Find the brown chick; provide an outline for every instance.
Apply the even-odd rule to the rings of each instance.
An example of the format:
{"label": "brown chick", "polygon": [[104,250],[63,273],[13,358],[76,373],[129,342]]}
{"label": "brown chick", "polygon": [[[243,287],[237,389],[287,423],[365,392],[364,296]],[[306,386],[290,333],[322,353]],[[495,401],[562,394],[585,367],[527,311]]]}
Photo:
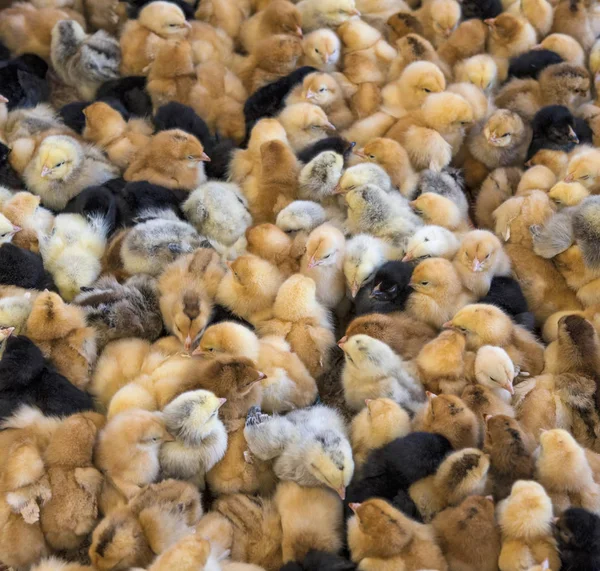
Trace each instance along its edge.
{"label": "brown chick", "polygon": [[252,4],[249,0],[209,0],[199,5],[195,14],[195,18],[208,23],[215,28],[220,28],[226,32],[232,39],[237,37],[242,24],[251,14]]}
{"label": "brown chick", "polygon": [[52,496],[41,508],[41,525],[47,542],[55,550],[68,550],[78,548],[95,526],[98,518],[98,496],[102,487],[103,475],[93,466],[92,456],[97,433],[104,424],[104,416],[94,413],[89,413],[85,415],[75,414],[66,419],[56,431],[44,455]]}
{"label": "brown chick", "polygon": [[228,263],[229,269],[220,284],[217,293],[216,300],[227,307],[237,315],[253,323],[257,323],[268,316],[280,286],[283,282],[283,278],[276,266],[256,256],[250,255],[244,255],[232,262]]}
{"label": "brown chick", "polygon": [[451,262],[442,258],[431,258],[418,264],[413,272],[409,286],[414,290],[408,298],[406,308],[409,315],[433,326],[439,328],[462,307],[473,302],[475,298],[462,284],[459,275]]}
{"label": "brown chick", "polygon": [[495,230],[495,221],[493,215],[494,210],[504,202],[515,194],[519,182],[523,173],[522,169],[515,167],[508,167],[506,168],[499,168],[492,171],[483,182],[477,194],[474,214],[476,223],[479,228],[491,230]]}
{"label": "brown chick", "polygon": [[413,425],[415,430],[441,434],[447,438],[455,450],[480,446],[482,439],[479,421],[473,412],[459,397],[452,395],[437,395],[427,392],[427,405],[415,417]]}
{"label": "brown chick", "polygon": [[60,373],[78,388],[85,389],[91,380],[90,375],[96,360],[96,334],[93,327],[87,327],[84,310],[78,306],[65,303],[58,294],[44,290],[37,296],[33,303],[32,309],[26,323],[25,334],[39,347],[46,357],[50,359]]}
{"label": "brown chick", "polygon": [[366,405],[353,419],[350,427],[353,456],[356,467],[360,467],[365,462],[370,451],[383,446],[396,439],[405,436],[411,431],[409,414],[393,400],[386,398],[365,400]]}
{"label": "brown chick", "polygon": [[600,273],[596,270],[590,269],[585,265],[580,247],[578,245],[574,245],[569,248],[555,257],[554,262],[562,275],[565,279],[568,286],[575,291],[578,298],[586,308],[593,305],[600,303],[597,279],[600,277]]}
{"label": "brown chick", "polygon": [[213,132],[217,132],[224,137],[231,138],[239,144],[244,138],[246,131],[243,109],[244,102],[247,98],[247,93],[242,83],[236,75],[219,62],[208,62],[196,67],[197,81],[190,92],[190,105],[207,124]]}
{"label": "brown chick", "polygon": [[589,4],[584,0],[561,0],[555,8],[553,22],[551,32],[564,34],[577,40],[584,50],[587,52],[592,48],[596,39],[594,17],[589,8]]}
{"label": "brown chick", "polygon": [[87,140],[97,145],[105,151],[109,159],[123,170],[128,166],[138,152],[147,145],[152,134],[152,127],[144,121],[137,119],[125,120],[120,113],[105,103],[99,101],[90,105],[83,110],[85,118],[85,128],[82,136]]}
{"label": "brown chick", "polygon": [[436,569],[440,571],[448,571],[448,566],[436,541],[434,531],[428,526],[415,522],[383,500],[374,498],[359,504],[349,504],[355,514],[348,522],[348,543],[352,560],[365,569]]}
{"label": "brown chick", "polygon": [[147,146],[138,153],[123,175],[124,179],[128,181],[146,181],[173,189],[193,190],[206,179],[201,161],[211,161],[206,154],[202,145],[197,138],[181,130],[175,129],[160,132],[154,135]]}
{"label": "brown chick", "polygon": [[458,331],[466,337],[467,349],[474,351],[485,345],[491,345],[503,348],[517,367],[533,376],[540,374],[544,366],[543,346],[539,342],[531,333],[522,327],[513,323],[509,316],[496,306],[485,304],[474,304],[461,308],[446,325]]}
{"label": "brown chick", "polygon": [[513,483],[519,480],[529,480],[534,478],[534,461],[531,455],[532,443],[530,439],[515,419],[505,415],[486,416],[486,429],[483,449],[490,457],[490,468],[489,475],[490,485],[489,490],[497,502],[509,496]]}
{"label": "brown chick", "polygon": [[484,20],[490,30],[490,34],[488,40],[488,50],[491,55],[499,59],[507,59],[521,54],[529,50],[536,45],[537,39],[535,30],[525,18],[505,12],[495,18]]}
{"label": "brown chick", "polygon": [[29,53],[34,54],[50,62],[51,32],[56,23],[62,20],[75,20],[85,28],[85,21],[82,15],[73,10],[56,8],[52,6],[38,8],[32,4],[23,2],[18,2],[0,12],[0,38],[14,56]]}
{"label": "brown chick", "polygon": [[511,417],[515,417],[515,412],[511,405],[507,403],[489,387],[479,384],[468,384],[460,395],[462,399],[476,415],[480,421],[486,417],[492,415],[505,415]]}
{"label": "brown chick", "polygon": [[414,200],[410,202],[411,207],[424,221],[427,225],[437,225],[452,231],[459,232],[468,232],[471,228],[467,214],[454,202],[449,198],[433,192],[427,192],[420,195]]}
{"label": "brown chick", "polygon": [[247,20],[242,24],[239,36],[239,42],[246,52],[252,53],[257,44],[262,40],[273,35],[282,34],[296,36],[302,39],[302,27],[301,14],[294,4],[285,0],[274,0],[263,10],[258,12]]}
{"label": "brown chick", "polygon": [[397,40],[395,44],[398,53],[391,64],[388,74],[388,80],[392,81],[399,78],[404,69],[413,62],[423,60],[432,62],[441,69],[448,83],[452,78],[452,74],[450,69],[447,65],[438,55],[431,43],[421,35],[415,33],[411,33]]}
{"label": "brown chick", "polygon": [[456,507],[449,507],[437,515],[432,522],[441,549],[448,562],[449,568],[464,571],[497,571],[497,560],[500,553],[501,545],[500,531],[495,521],[494,502],[490,497],[472,496],[466,499]]}
{"label": "brown chick", "polygon": [[39,252],[39,233],[46,234],[50,232],[53,225],[54,217],[50,211],[45,209],[40,206],[41,198],[28,192],[17,192],[7,201],[2,204],[2,214],[14,225],[21,229],[12,237],[12,243],[17,246],[35,252]]}
{"label": "brown chick", "polygon": [[386,22],[389,27],[388,33],[390,42],[394,43],[410,34],[413,34],[422,36],[423,32],[423,26],[416,16],[408,12],[398,12],[398,13],[391,15]]}
{"label": "brown chick", "polygon": [[295,241],[282,230],[273,224],[265,223],[247,229],[246,233],[247,247],[248,253],[258,256],[270,262],[278,268],[282,274],[286,278],[299,271],[300,264],[300,260],[298,256],[299,251],[294,251],[295,245]]}
{"label": "brown chick", "polygon": [[437,51],[439,56],[452,68],[459,61],[473,56],[486,51],[486,42],[488,35],[488,27],[481,20],[474,18],[462,22],[458,26],[447,40],[441,44]]}
{"label": "brown chick", "polygon": [[290,73],[295,69],[303,53],[302,48],[302,42],[298,37],[282,34],[278,34],[263,39],[257,44],[253,53],[248,59],[243,69],[239,74],[248,92],[252,93],[261,87]]}
{"label": "brown chick", "polygon": [[299,151],[313,143],[327,136],[329,131],[335,131],[335,127],[329,120],[324,110],[317,106],[309,103],[298,103],[288,106],[279,114],[278,119],[286,131],[291,146],[295,151]]}

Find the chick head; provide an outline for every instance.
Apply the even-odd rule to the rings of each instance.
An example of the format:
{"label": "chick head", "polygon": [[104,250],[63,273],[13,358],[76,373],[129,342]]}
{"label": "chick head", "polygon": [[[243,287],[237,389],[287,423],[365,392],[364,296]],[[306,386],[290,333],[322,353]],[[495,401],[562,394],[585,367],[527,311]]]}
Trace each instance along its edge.
{"label": "chick head", "polygon": [[333,28],[337,27],[352,18],[361,15],[360,11],[356,8],[354,0],[329,0],[323,5],[321,5],[320,10],[322,14],[322,18],[327,21],[327,26]]}
{"label": "chick head", "polygon": [[450,231],[440,226],[432,225],[429,225],[419,228],[406,244],[406,254],[401,261],[408,261],[445,256],[449,251],[449,247],[456,242],[456,239]]}
{"label": "chick head", "polygon": [[368,375],[373,374],[390,369],[397,361],[396,355],[388,345],[379,340],[363,334],[358,334],[350,337],[345,341],[340,341],[339,344],[345,355],[346,362]]}
{"label": "chick head", "polygon": [[473,272],[484,272],[493,268],[497,258],[502,251],[502,245],[499,240],[492,232],[485,230],[475,230],[468,233],[464,236],[456,258],[458,262]]}
{"label": "chick head", "polygon": [[144,27],[165,39],[170,38],[182,38],[187,36],[191,27],[190,23],[186,21],[184,13],[176,4],[164,1],[153,1],[145,6],[140,12],[138,16],[138,22]]}
{"label": "chick head", "polygon": [[385,432],[394,433],[394,437],[390,438],[391,439],[400,437],[403,432],[402,427],[408,426],[410,422],[410,418],[407,412],[397,402],[388,398],[383,397],[374,399],[365,399],[368,420],[373,432],[380,434]]}
{"label": "chick head", "polygon": [[212,432],[218,424],[218,412],[221,406],[226,402],[226,398],[219,398],[211,392],[206,390],[196,390],[183,393],[170,402],[162,411],[166,427],[170,434],[191,446],[198,446],[208,433]]}
{"label": "chick head", "polygon": [[329,224],[325,224],[312,231],[306,243],[306,255],[308,259],[308,269],[319,266],[329,266],[336,265],[338,260],[343,254],[345,239],[343,234],[336,228]]}
{"label": "chick head", "polygon": [[339,61],[341,51],[341,43],[339,38],[333,30],[327,29],[321,29],[310,33],[304,38],[303,45],[303,51],[305,56],[311,61],[318,62],[321,66],[334,65]]}
{"label": "chick head", "polygon": [[560,209],[575,206],[579,204],[590,195],[589,191],[581,183],[577,182],[567,183],[563,181],[560,181],[551,188],[548,195],[554,204]]}
{"label": "chick head", "polygon": [[585,57],[585,53],[581,45],[578,40],[566,34],[558,33],[554,33],[545,37],[540,44],[540,47],[557,53],[565,61],[577,65],[584,65]]}
{"label": "chick head", "polygon": [[[600,523],[598,516],[594,513],[582,508],[569,508],[561,514],[555,524],[555,537],[558,542],[559,551],[570,549],[582,552],[587,552],[590,548],[590,538],[598,538]],[[597,540],[594,540],[594,545],[597,545]]]}
{"label": "chick head", "polygon": [[277,264],[285,261],[289,257],[292,244],[292,239],[282,230],[278,226],[268,223],[264,223],[247,229],[245,234],[247,242],[247,249],[248,253],[255,254],[272,261]]}
{"label": "chick head", "polygon": [[485,304],[472,304],[464,307],[457,312],[451,321],[444,325],[457,331],[466,336],[467,342],[467,348],[471,350],[478,349],[484,345],[496,345],[501,346],[507,344],[512,332],[513,324],[509,316],[496,306]]}
{"label": "chick head", "polygon": [[542,485],[535,481],[519,480],[513,484],[510,496],[498,504],[497,511],[498,521],[504,536],[511,539],[524,539],[538,537],[542,535],[552,535],[553,508],[552,502]]}
{"label": "chick head", "polygon": [[485,420],[486,425],[485,427],[484,450],[490,450],[494,445],[498,445],[507,441],[512,443],[518,441],[522,445],[522,432],[519,424],[517,420],[511,417],[504,415],[486,415]]}
{"label": "chick head", "polygon": [[505,109],[501,109],[494,112],[487,121],[483,131],[487,141],[490,145],[498,147],[507,147],[511,145],[515,136],[521,136],[525,128],[522,120],[517,114]]}
{"label": "chick head", "polygon": [[[406,63],[423,60],[430,61],[435,58],[435,49],[431,43],[421,35],[417,33],[410,33],[397,40],[395,46],[399,54]],[[401,16],[401,14],[397,14],[389,19],[397,19],[397,16]]]}
{"label": "chick head", "polygon": [[539,438],[540,446],[540,454],[537,462],[551,466],[563,465],[576,469],[576,464],[585,463],[585,452],[569,432],[562,429],[542,430]]}
{"label": "chick head", "polygon": [[[310,201],[299,200],[291,203],[278,213],[276,221],[276,225],[287,234],[295,234],[296,232],[303,231],[309,232],[326,221],[326,212],[320,204]],[[339,156],[336,152],[332,154]]]}
{"label": "chick head", "polygon": [[489,54],[479,54],[463,60],[462,60],[455,65],[455,82],[467,82],[472,84],[479,88],[486,93],[493,89],[496,81],[498,71],[496,62]]}
{"label": "chick head", "polygon": [[0,244],[7,243],[11,242],[14,236],[21,228],[13,224],[2,214],[0,214]]}
{"label": "chick head", "polygon": [[148,449],[158,451],[163,441],[173,440],[172,436],[167,433],[162,414],[147,411],[139,409],[130,409],[116,415],[110,419],[106,426],[102,435],[113,434],[113,431],[122,432],[130,443],[143,450]]}
{"label": "chick head", "polygon": [[439,225],[449,229],[456,228],[462,220],[462,216],[460,210],[456,204],[448,198],[433,192],[426,192],[417,197],[416,199],[410,202],[410,205],[417,215],[424,220],[426,224],[433,225]]}
{"label": "chick head", "polygon": [[397,81],[390,84],[398,87],[402,95],[402,103],[408,109],[414,109],[420,107],[430,94],[443,92],[446,86],[445,78],[439,67],[432,63],[427,61],[416,61],[406,67]]}
{"label": "chick head", "polygon": [[438,131],[443,133],[453,129],[462,129],[469,125],[473,122],[473,111],[471,106],[465,98],[455,93],[448,92],[430,94],[425,100],[421,108],[425,120],[429,126]]}
{"label": "chick head", "polygon": [[389,17],[386,23],[387,23],[399,39],[414,33],[420,39],[423,33],[423,27],[419,19],[414,15],[408,12],[399,12]]}
{"label": "chick head", "polygon": [[287,279],[281,286],[278,291],[274,306],[275,311],[285,316],[290,320],[297,320],[311,317],[318,306],[316,295],[316,284],[314,280],[301,274],[294,274]]}
{"label": "chick head", "polygon": [[79,143],[72,137],[60,135],[46,137],[40,145],[36,157],[36,165],[39,170],[39,175],[43,178],[51,180],[65,180],[83,163],[84,157],[83,151]]}
{"label": "chick head", "polygon": [[248,145],[248,149],[251,153],[260,155],[260,149],[263,143],[274,140],[279,140],[287,143],[287,137],[286,132],[283,126],[278,120],[271,118],[265,118],[258,121],[252,128]]}
{"label": "chick head", "polygon": [[349,210],[359,213],[371,210],[375,211],[379,210],[384,211],[384,206],[386,202],[386,193],[378,186],[368,184],[349,191],[343,195],[348,206]]}
{"label": "chick head", "polygon": [[507,390],[511,395],[514,394],[513,381],[517,374],[514,365],[512,361],[504,349],[489,345],[484,345],[478,350],[475,361],[475,375],[479,383],[493,389],[501,388]]}
{"label": "chick head", "polygon": [[101,101],[98,101],[86,107],[83,111],[85,118],[85,127],[83,133],[83,137],[87,140],[101,144],[109,144],[124,133],[127,126],[126,122],[120,113],[109,105]]}
{"label": "chick head", "polygon": [[427,401],[425,408],[424,420],[427,425],[432,426],[436,423],[440,425],[446,426],[450,424],[454,424],[454,419],[458,416],[469,410],[466,404],[458,397],[454,395],[446,394],[437,395],[426,391]]}
{"label": "chick head", "polygon": [[346,282],[350,290],[352,298],[356,297],[359,290],[363,285],[371,281],[374,277],[379,267],[384,264],[386,260],[382,243],[376,238],[366,234],[361,234],[352,238],[347,244],[343,267]]}
{"label": "chick head", "polygon": [[287,133],[298,131],[305,131],[313,133],[324,132],[336,129],[329,121],[325,112],[319,107],[310,103],[298,103],[287,106],[280,114],[279,119]]}
{"label": "chick head", "polygon": [[267,376],[265,374],[257,370],[254,361],[244,357],[222,357],[214,361],[214,367],[210,371],[212,374],[212,378],[217,380],[220,387],[228,387],[233,395],[243,396],[249,393],[251,389]]}
{"label": "chick head", "polygon": [[262,286],[264,280],[268,280],[273,273],[273,266],[265,260],[253,255],[245,255],[237,258],[232,262],[227,263],[229,270],[228,274],[233,278],[234,283],[240,287],[248,289],[259,288]]}
{"label": "chick head", "polygon": [[205,161],[210,163],[210,159],[204,151],[204,147],[196,137],[180,129],[162,131],[153,136],[150,143],[153,148],[157,149],[161,149],[163,154],[167,155],[171,159],[177,161],[187,161],[191,167],[197,166],[199,162]]}
{"label": "chick head", "polygon": [[447,293],[456,288],[456,284],[461,283],[451,262],[442,258],[433,258],[422,261],[418,264],[413,271],[409,285],[415,292],[434,298],[442,297]]}
{"label": "chick head", "polygon": [[596,185],[600,175],[600,150],[595,150],[586,151],[576,155],[569,161],[567,169],[567,174],[563,181],[568,183],[573,182],[578,182],[583,185],[586,189],[590,190]]}
{"label": "chick head", "polygon": [[342,91],[340,86],[336,80],[330,75],[326,73],[311,73],[304,78],[302,89],[302,95],[307,102],[323,107],[331,104],[342,97]]}
{"label": "chick head", "polygon": [[341,498],[345,499],[345,490],[352,478],[354,470],[354,464],[350,444],[345,438],[341,438],[337,432],[323,429],[308,443],[306,459],[310,473],[325,486],[335,490]]}
{"label": "chick head", "polygon": [[184,345],[184,350],[189,351],[195,345],[208,323],[212,315],[213,306],[209,298],[195,290],[183,291],[175,300],[174,306],[171,310],[173,314],[173,332]]}
{"label": "chick head", "polygon": [[335,190],[344,193],[369,184],[376,186],[385,191],[391,190],[392,186],[391,179],[384,169],[375,163],[366,162],[360,163],[349,168],[344,172],[339,181]]}
{"label": "chick head", "polygon": [[209,357],[216,357],[221,355],[240,356],[246,357],[256,362],[259,356],[259,341],[257,336],[249,329],[237,323],[224,321],[211,326],[206,329],[194,354]]}
{"label": "chick head", "polygon": [[576,109],[583,103],[589,99],[591,84],[589,73],[585,67],[570,64],[563,61],[563,63],[551,65],[541,72],[538,79],[542,90],[547,90],[552,93],[553,99],[562,103],[572,109]]}
{"label": "chick head", "polygon": [[360,19],[354,19],[344,23],[338,28],[337,33],[344,47],[344,52],[347,53],[370,48],[374,46],[381,38],[381,32],[364,21]]}
{"label": "chick head", "polygon": [[301,25],[301,14],[295,5],[285,0],[273,0],[265,9],[263,13],[263,22],[269,25],[277,33],[293,35],[302,38],[303,36]]}
{"label": "chick head", "polygon": [[446,38],[449,38],[461,19],[461,11],[460,4],[454,0],[432,0],[428,5],[434,31]]}
{"label": "chick head", "polygon": [[523,29],[524,25],[524,21],[519,17],[503,11],[500,15],[495,18],[487,19],[483,22],[488,25],[490,32],[492,38],[499,42],[508,43],[515,41]]}
{"label": "chick head", "polygon": [[376,163],[382,165],[390,165],[397,166],[410,164],[408,155],[402,146],[396,140],[381,137],[370,140],[363,149],[354,150],[354,153],[367,161]]}

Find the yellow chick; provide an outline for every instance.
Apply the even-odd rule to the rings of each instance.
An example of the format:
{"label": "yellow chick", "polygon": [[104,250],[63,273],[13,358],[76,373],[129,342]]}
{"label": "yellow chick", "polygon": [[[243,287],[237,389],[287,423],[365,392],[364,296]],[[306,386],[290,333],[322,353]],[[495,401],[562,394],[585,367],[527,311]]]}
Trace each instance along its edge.
{"label": "yellow chick", "polygon": [[309,65],[321,71],[330,73],[337,70],[341,55],[342,48],[340,39],[334,31],[326,28],[317,30],[306,35],[303,40],[302,46],[303,52],[302,65]]}

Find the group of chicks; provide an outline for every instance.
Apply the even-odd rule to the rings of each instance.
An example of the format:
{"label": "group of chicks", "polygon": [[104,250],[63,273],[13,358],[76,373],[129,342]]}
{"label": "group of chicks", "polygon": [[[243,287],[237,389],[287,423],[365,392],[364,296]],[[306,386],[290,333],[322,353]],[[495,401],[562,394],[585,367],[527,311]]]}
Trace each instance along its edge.
{"label": "group of chicks", "polygon": [[38,571],[354,571],[600,571],[600,142],[600,18],[595,0],[232,0],[92,0],[30,0],[0,11],[0,567]]}

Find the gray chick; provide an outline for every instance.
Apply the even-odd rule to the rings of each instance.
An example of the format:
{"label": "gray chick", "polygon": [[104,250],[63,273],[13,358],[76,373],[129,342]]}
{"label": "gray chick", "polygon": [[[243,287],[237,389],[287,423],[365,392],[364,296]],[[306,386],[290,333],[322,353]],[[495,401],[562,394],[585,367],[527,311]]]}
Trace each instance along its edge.
{"label": "gray chick", "polygon": [[343,156],[332,151],[324,151],[314,158],[302,168],[299,177],[299,198],[306,200],[312,200],[317,202],[321,202],[325,199],[332,197],[335,188],[341,176],[343,170],[344,160]]}
{"label": "gray chick", "polygon": [[299,232],[304,232],[309,233],[315,228],[325,222],[327,218],[326,213],[323,207],[317,203],[312,201],[299,200],[291,203],[277,214],[276,224],[281,230],[290,235],[294,235]]}
{"label": "gray chick", "polygon": [[416,195],[420,195],[428,192],[432,192],[448,198],[458,206],[460,211],[463,216],[467,215],[469,207],[464,191],[464,179],[460,170],[452,168],[447,168],[441,171],[436,171],[429,169],[423,170],[420,174]]}
{"label": "gray chick", "polygon": [[74,20],[60,20],[52,29],[51,52],[51,61],[57,73],[66,84],[77,88],[79,95],[85,100],[93,100],[100,85],[109,80],[118,78],[121,59],[121,53],[119,41],[101,29],[92,35],[86,34],[82,27]]}
{"label": "gray chick", "polygon": [[354,471],[354,463],[344,421],[336,410],[322,405],[317,405],[313,407],[295,410],[284,416],[269,416],[262,413],[259,407],[252,407],[248,413],[244,433],[250,452],[261,460],[274,460],[274,473],[282,480],[291,480],[303,486],[326,486],[336,491],[343,498]]}

